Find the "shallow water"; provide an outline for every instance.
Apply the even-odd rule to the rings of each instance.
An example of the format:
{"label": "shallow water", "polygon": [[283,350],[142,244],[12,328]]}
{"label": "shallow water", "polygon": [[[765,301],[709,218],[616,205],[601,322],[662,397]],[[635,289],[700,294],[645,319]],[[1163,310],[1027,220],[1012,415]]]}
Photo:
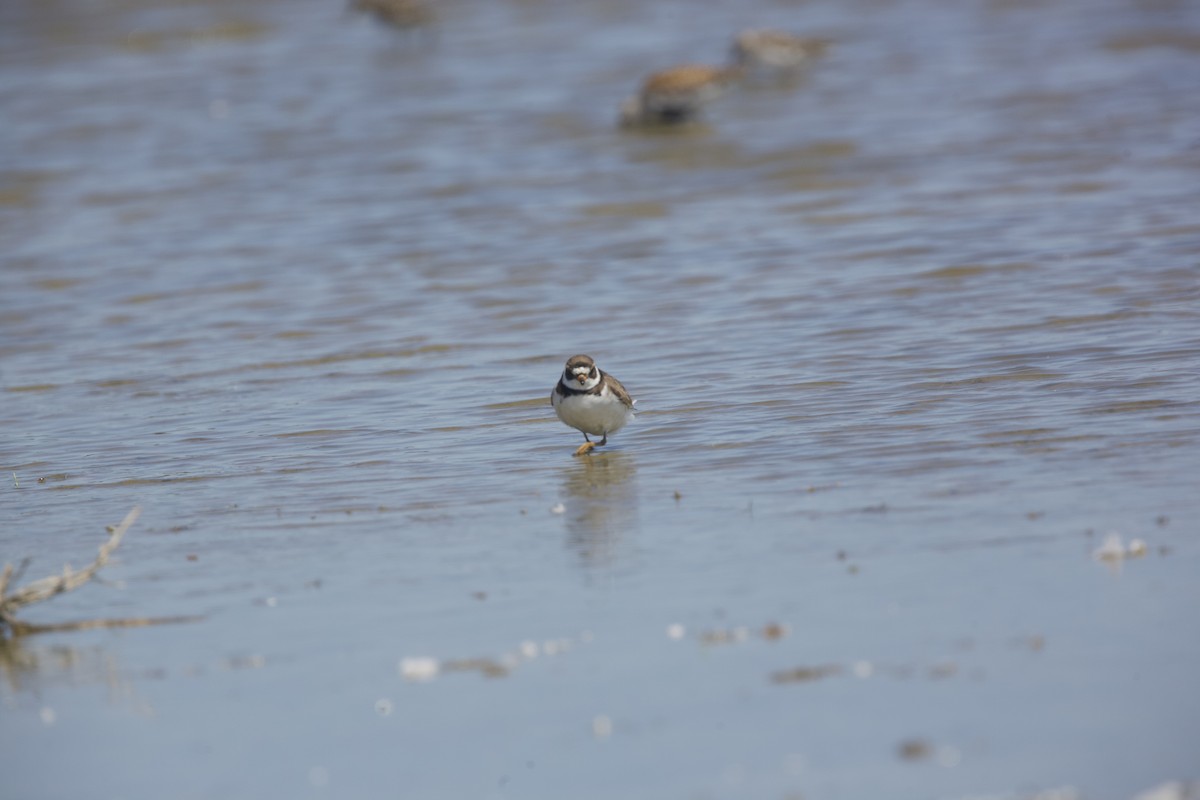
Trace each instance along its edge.
{"label": "shallow water", "polygon": [[[1200,406],[1200,17],[1191,2],[881,2],[584,4],[445,0],[433,29],[396,35],[329,2],[107,3],[9,2],[0,7],[0,469],[0,560],[32,559],[26,578],[89,561],[109,525],[137,503],[145,510],[97,584],[25,612],[28,621],[203,614],[199,623],[38,635],[0,649],[0,737],[7,797],[193,797],[1017,797],[1066,786],[1067,796],[1122,799],[1170,778],[1197,778]],[[704,125],[669,133],[616,131],[616,106],[646,72],[677,62],[720,60],[733,32],[753,24],[830,36],[830,55],[802,79],[749,85],[714,104]],[[570,457],[582,438],[553,419],[547,396],[567,355],[587,351],[639,397],[640,418],[590,458]],[[1110,530],[1148,543],[1145,556],[1107,565],[1092,556]],[[432,681],[404,676],[425,658],[441,666]]]}

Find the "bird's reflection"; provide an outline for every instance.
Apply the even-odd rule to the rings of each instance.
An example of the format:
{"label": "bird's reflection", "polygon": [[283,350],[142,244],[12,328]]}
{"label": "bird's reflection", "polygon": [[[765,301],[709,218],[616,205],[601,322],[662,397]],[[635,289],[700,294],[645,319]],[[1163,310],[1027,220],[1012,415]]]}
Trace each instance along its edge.
{"label": "bird's reflection", "polygon": [[576,458],[565,471],[563,480],[564,512],[568,533],[568,544],[586,565],[598,566],[611,563],[615,558],[618,545],[624,534],[636,528],[638,513],[636,483],[633,479],[636,473],[635,459],[627,453],[609,451]]}

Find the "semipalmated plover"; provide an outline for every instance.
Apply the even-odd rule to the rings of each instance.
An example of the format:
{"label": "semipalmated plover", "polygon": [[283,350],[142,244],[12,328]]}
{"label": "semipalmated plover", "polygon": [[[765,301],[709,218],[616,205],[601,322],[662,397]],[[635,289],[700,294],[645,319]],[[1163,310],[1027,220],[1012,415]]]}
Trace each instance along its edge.
{"label": "semipalmated plover", "polygon": [[[595,447],[606,445],[608,434],[618,431],[633,418],[635,402],[617,379],[599,369],[592,358],[586,355],[576,355],[568,359],[562,375],[551,393],[551,401],[559,420],[584,433],[585,443],[576,450],[575,455],[583,455]],[[587,434],[604,437],[598,442],[592,442]]]}
{"label": "semipalmated plover", "polygon": [[747,29],[735,35],[732,51],[734,61],[748,70],[760,73],[783,73],[795,71],[824,54],[829,45],[827,40],[816,38],[805,38],[784,31],[769,29]]}
{"label": "semipalmated plover", "polygon": [[720,95],[739,75],[741,67],[719,67],[703,65],[682,65],[651,74],[644,81],[638,93],[626,99],[621,105],[619,123],[623,127],[681,124],[695,120],[705,105]]}

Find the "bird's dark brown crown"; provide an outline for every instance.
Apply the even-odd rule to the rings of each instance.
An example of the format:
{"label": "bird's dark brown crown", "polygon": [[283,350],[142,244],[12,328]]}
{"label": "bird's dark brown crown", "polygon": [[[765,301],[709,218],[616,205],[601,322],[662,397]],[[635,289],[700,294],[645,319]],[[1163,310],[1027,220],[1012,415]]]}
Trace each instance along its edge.
{"label": "bird's dark brown crown", "polygon": [[582,367],[590,369],[596,364],[590,356],[584,355],[575,355],[568,359],[566,363],[566,370],[569,372]]}

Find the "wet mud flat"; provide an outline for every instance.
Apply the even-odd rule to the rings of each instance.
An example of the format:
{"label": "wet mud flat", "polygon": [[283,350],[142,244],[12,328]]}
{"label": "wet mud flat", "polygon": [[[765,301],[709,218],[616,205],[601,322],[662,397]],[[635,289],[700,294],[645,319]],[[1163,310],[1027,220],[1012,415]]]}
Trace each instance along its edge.
{"label": "wet mud flat", "polygon": [[[312,796],[1184,799],[1195,794],[1200,697],[1194,690],[1200,371],[1196,15],[1187,3],[823,3],[485,4],[448,0],[395,30],[338,3],[7,3],[0,12],[1,151],[0,240],[0,560],[25,569],[4,590],[86,568],[133,505],[143,513],[86,586],[19,609],[18,620],[55,629],[0,641],[0,746],[7,755],[2,795],[27,798]],[[684,127],[619,129],[618,107],[652,72],[683,63],[727,64],[733,35],[748,26],[781,28],[829,42],[811,69],[732,87]],[[549,406],[550,391],[572,353],[590,353],[637,397],[638,418],[585,457]],[[168,624],[79,628],[88,620],[176,620]]]}

